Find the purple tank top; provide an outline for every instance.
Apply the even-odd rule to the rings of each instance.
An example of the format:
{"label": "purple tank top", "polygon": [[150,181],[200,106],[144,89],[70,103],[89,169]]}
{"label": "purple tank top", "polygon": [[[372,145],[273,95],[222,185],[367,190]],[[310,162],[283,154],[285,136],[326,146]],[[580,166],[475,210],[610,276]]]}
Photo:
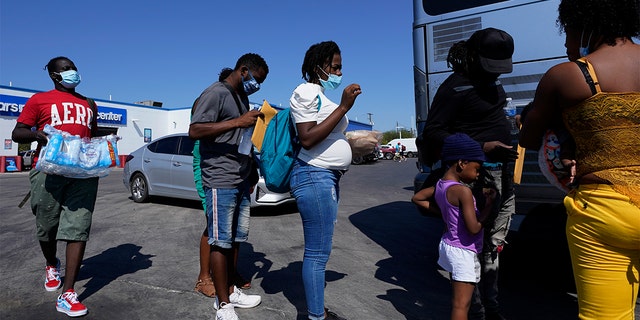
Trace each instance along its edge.
{"label": "purple tank top", "polygon": [[[442,237],[443,241],[449,245],[470,250],[479,253],[482,251],[483,241],[483,230],[474,235],[469,232],[461,215],[459,208],[450,204],[446,196],[448,188],[454,185],[462,185],[461,183],[449,180],[439,180],[436,185],[435,192],[435,199],[441,211],[446,226],[446,230]],[[474,207],[477,217],[478,215],[474,197]]]}

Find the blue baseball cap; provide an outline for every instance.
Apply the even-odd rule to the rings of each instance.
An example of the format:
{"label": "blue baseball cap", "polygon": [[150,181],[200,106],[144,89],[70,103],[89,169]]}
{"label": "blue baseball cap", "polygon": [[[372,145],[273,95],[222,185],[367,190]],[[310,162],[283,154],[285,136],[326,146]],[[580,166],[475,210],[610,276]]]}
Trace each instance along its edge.
{"label": "blue baseball cap", "polygon": [[442,151],[442,161],[446,163],[447,162],[462,160],[482,162],[487,160],[480,144],[471,138],[467,134],[461,133],[456,133],[445,138]]}

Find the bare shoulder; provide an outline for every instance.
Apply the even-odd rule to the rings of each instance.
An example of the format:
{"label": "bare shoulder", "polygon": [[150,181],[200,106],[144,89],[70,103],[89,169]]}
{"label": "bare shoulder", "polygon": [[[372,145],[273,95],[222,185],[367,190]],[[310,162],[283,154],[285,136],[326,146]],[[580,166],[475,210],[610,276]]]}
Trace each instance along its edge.
{"label": "bare shoulder", "polygon": [[452,195],[459,199],[462,199],[470,196],[472,197],[473,196],[470,188],[464,185],[458,184],[450,187],[449,187],[448,191],[448,195]]}
{"label": "bare shoulder", "polygon": [[565,62],[551,67],[544,75],[542,79],[552,84],[562,85],[566,85],[568,83],[565,81],[574,81],[581,78],[581,72],[578,66],[575,62]]}
{"label": "bare shoulder", "polygon": [[553,67],[548,70],[541,80],[541,86],[544,86],[547,92],[553,93],[555,97],[557,105],[561,109],[564,107],[573,105],[591,96],[592,93],[583,73],[577,63],[573,62],[564,62]]}

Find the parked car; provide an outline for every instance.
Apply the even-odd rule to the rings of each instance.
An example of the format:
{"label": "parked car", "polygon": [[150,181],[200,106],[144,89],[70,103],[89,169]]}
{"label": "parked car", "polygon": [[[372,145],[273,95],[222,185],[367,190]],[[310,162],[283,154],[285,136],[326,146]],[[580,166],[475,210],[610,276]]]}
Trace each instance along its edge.
{"label": "parked car", "polygon": [[361,156],[356,156],[352,157],[352,159],[351,163],[354,165],[358,165],[363,164],[369,162],[377,161],[378,159],[378,152],[377,147],[375,150],[368,154]]}
{"label": "parked car", "polygon": [[394,146],[388,145],[381,145],[380,148],[378,155],[379,158],[389,160],[393,159],[394,156],[396,151]]}
{"label": "parked car", "polygon": [[22,156],[22,166],[23,170],[29,170],[31,169],[33,164],[33,160],[36,154],[36,150],[27,150],[27,151],[19,153],[20,156]]}
{"label": "parked car", "polygon": [[[133,200],[137,202],[147,202],[151,196],[160,196],[194,200],[200,200],[195,186],[192,163],[193,159],[192,153],[194,141],[188,137],[188,133],[180,133],[161,137],[134,151],[126,157],[123,175],[123,183],[130,192]],[[251,196],[251,207],[278,205],[296,201],[290,193],[275,193],[268,190],[265,185],[264,180],[261,176]]]}

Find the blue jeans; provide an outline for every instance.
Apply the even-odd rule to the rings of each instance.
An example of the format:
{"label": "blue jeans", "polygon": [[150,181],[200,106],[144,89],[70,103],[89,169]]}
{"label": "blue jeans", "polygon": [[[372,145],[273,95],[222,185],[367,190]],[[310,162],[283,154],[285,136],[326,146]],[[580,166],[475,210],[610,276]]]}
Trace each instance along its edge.
{"label": "blue jeans", "polygon": [[324,319],[324,300],[325,270],[332,248],[332,239],[337,216],[339,197],[339,181],[342,174],[340,171],[315,167],[297,159],[292,170],[290,184],[294,196],[302,219],[304,238],[304,254],[302,270],[302,275],[309,317],[311,320]]}
{"label": "blue jeans", "polygon": [[208,237],[208,244],[227,249],[231,248],[233,242],[246,242],[248,238],[250,210],[250,202],[249,183],[245,181],[235,188],[226,188],[212,189],[205,186],[207,223]]}

